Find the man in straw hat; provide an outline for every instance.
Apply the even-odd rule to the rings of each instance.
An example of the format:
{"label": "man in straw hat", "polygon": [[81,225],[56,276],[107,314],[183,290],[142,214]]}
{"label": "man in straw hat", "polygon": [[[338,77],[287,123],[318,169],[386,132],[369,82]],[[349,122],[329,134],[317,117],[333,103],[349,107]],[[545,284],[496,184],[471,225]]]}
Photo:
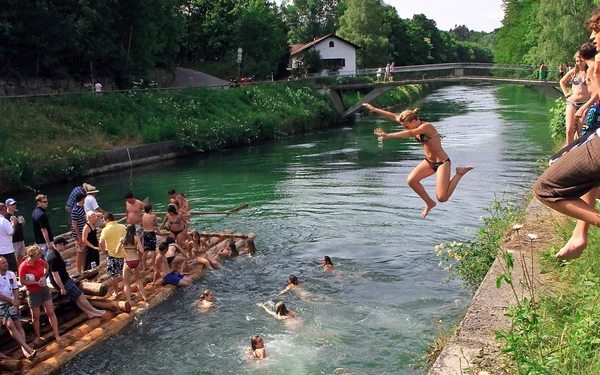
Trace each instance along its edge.
{"label": "man in straw hat", "polygon": [[[95,186],[85,183],[83,184],[86,195],[87,193],[84,203],[84,212],[93,211],[103,214],[107,212],[99,207],[96,197],[99,191]],[[97,221],[97,226],[102,227],[105,223],[101,220]]]}

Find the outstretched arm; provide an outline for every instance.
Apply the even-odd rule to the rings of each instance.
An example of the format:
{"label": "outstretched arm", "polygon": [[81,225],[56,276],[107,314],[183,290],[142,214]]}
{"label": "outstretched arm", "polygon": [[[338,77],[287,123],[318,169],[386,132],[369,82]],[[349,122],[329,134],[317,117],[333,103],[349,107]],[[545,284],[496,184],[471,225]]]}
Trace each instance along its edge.
{"label": "outstretched arm", "polygon": [[574,75],[575,69],[572,69],[564,75],[560,80],[559,83],[562,90],[564,96],[567,97],[569,96],[569,91],[567,87],[567,83],[572,79],[573,75]]}
{"label": "outstretched arm", "polygon": [[397,118],[397,115],[391,112],[380,109],[375,107],[368,103],[364,103],[363,106],[365,107],[371,112],[381,115],[387,119],[391,121],[395,121],[399,122]]}
{"label": "outstretched arm", "polygon": [[277,315],[263,304],[261,303],[259,304],[257,304],[261,307],[268,313],[273,316],[277,318]]}
{"label": "outstretched arm", "polygon": [[410,138],[414,137],[419,134],[423,133],[423,128],[422,130],[420,126],[419,128],[409,130],[399,131],[401,132],[387,133],[382,130],[383,129],[378,128],[374,130],[374,134],[376,134],[380,139],[401,138]]}

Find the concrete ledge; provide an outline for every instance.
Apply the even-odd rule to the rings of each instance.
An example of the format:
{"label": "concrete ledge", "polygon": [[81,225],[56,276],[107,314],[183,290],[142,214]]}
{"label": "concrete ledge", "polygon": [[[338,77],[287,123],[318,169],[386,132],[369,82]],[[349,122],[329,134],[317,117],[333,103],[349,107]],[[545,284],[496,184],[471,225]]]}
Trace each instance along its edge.
{"label": "concrete ledge", "polygon": [[198,153],[201,151],[190,148],[183,148],[179,147],[176,141],[165,141],[155,143],[115,149],[104,152],[95,157],[91,157],[88,162],[92,167],[85,172],[82,176],[89,176],[133,167],[192,154]]}
{"label": "concrete ledge", "polygon": [[[448,375],[477,374],[481,369],[497,373],[501,371],[502,361],[501,343],[495,340],[496,331],[510,330],[511,319],[503,315],[508,311],[508,306],[516,301],[514,294],[509,286],[504,283],[499,290],[496,286],[496,279],[502,272],[502,259],[497,258],[476,293],[455,335],[443,350],[427,375]],[[523,260],[527,266],[528,275],[532,274],[531,262],[533,254],[533,276],[535,293],[549,289],[550,284],[539,272],[539,268],[536,264],[538,253],[556,242],[554,226],[565,222],[565,217],[551,210],[535,199],[528,204],[522,230],[507,234],[504,239],[504,248],[513,252],[514,259],[513,282],[520,298],[526,294],[520,285],[524,277]],[[539,239],[533,242],[529,240],[527,233],[536,234]]]}

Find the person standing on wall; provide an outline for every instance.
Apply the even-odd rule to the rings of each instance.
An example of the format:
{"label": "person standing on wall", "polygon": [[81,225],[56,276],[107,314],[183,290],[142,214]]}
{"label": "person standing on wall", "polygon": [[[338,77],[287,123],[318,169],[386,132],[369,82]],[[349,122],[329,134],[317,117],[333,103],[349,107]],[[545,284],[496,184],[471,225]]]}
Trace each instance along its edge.
{"label": "person standing on wall", "polygon": [[10,198],[6,200],[7,213],[5,216],[7,220],[11,220],[13,216],[17,219],[14,227],[14,231],[12,240],[15,256],[17,259],[17,265],[19,265],[22,261],[26,255],[26,251],[25,247],[23,226],[25,222],[24,218],[21,214],[16,208],[17,207],[17,203],[14,199]]}
{"label": "person standing on wall", "polygon": [[15,273],[18,268],[17,263],[13,246],[12,242],[12,238],[14,231],[14,227],[16,223],[16,217],[13,216],[10,221],[6,218],[7,212],[7,208],[4,203],[0,203],[0,255],[7,259],[9,265],[9,269]]}
{"label": "person standing on wall", "polygon": [[39,193],[36,197],[37,208],[32,212],[33,226],[33,230],[36,244],[43,250],[42,257],[44,260],[49,250],[53,248],[53,239],[54,239],[52,231],[46,211],[48,204],[48,196]]}

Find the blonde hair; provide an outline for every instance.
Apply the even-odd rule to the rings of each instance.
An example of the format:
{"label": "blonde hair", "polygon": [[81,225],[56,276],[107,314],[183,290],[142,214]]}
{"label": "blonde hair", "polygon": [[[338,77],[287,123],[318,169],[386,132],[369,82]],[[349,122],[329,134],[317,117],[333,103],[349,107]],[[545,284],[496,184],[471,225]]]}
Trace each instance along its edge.
{"label": "blonde hair", "polygon": [[586,25],[589,30],[599,32],[600,30],[600,9],[597,9],[592,15],[589,20],[588,20]]}
{"label": "blonde hair", "polygon": [[41,255],[43,252],[42,248],[40,246],[36,245],[31,245],[26,248],[26,253],[28,257],[32,257],[34,256]]}
{"label": "blonde hair", "polygon": [[419,112],[420,114],[420,110],[421,109],[417,108],[413,110],[408,109],[403,111],[398,117],[399,121],[402,122],[410,122],[418,118]]}
{"label": "blonde hair", "polygon": [[37,203],[38,202],[39,202],[46,198],[47,198],[47,196],[43,194],[38,194],[35,199]]}

